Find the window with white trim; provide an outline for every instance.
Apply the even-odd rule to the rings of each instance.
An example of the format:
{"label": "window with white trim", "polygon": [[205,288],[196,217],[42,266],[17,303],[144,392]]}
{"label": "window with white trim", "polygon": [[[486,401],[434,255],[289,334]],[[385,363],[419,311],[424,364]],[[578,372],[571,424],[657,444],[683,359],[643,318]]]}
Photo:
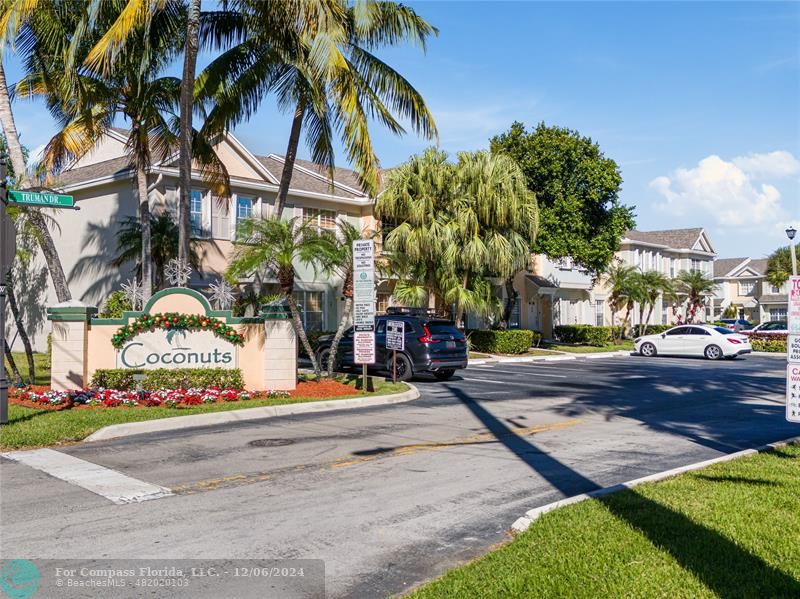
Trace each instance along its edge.
{"label": "window with white trim", "polygon": [[739,281],[738,285],[739,287],[739,295],[750,295],[753,293],[755,286],[755,281]]}
{"label": "window with white trim", "polygon": [[321,229],[334,230],[336,229],[336,211],[303,207],[302,211],[302,219],[304,223],[309,223]]}
{"label": "window with white trim", "polygon": [[771,285],[771,293],[774,294],[780,294],[781,292],[781,288],[777,286],[773,285]]}
{"label": "window with white trim", "polygon": [[306,331],[322,331],[324,326],[325,291],[295,291],[293,295],[298,306],[298,310],[304,327]]}
{"label": "window with white trim", "polygon": [[231,239],[230,220],[230,212],[228,199],[219,197],[212,196],[210,199],[211,209],[211,236],[215,239]]}
{"label": "window with white trim", "polygon": [[783,321],[787,320],[787,307],[777,307],[775,308],[771,308],[769,312],[770,317],[770,321]]}
{"label": "window with white trim", "polygon": [[252,217],[254,210],[254,199],[249,197],[237,195],[236,204],[236,210],[235,221],[237,230],[241,222]]}
{"label": "window with white trim", "polygon": [[601,299],[597,299],[599,300],[595,300],[595,321],[596,326],[604,326],[604,306],[605,302]]}
{"label": "window with white trim", "polygon": [[205,236],[205,232],[203,228],[203,202],[204,192],[197,190],[192,190],[190,196],[190,219],[191,233],[193,237],[201,237]]}
{"label": "window with white trim", "polygon": [[692,260],[691,258],[691,270],[694,271],[701,272],[701,261],[698,259],[693,258]]}

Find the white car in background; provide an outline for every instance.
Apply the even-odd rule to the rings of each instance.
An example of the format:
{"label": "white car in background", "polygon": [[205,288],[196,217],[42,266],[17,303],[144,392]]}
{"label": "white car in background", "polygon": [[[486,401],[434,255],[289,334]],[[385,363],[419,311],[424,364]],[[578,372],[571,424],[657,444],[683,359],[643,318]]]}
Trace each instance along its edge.
{"label": "white car in background", "polygon": [[692,325],[676,326],[663,333],[643,336],[634,340],[635,351],[644,357],[653,357],[657,355],[688,356],[704,357],[713,360],[724,358],[732,359],[740,355],[751,353],[752,349],[748,337],[723,327],[710,325]]}

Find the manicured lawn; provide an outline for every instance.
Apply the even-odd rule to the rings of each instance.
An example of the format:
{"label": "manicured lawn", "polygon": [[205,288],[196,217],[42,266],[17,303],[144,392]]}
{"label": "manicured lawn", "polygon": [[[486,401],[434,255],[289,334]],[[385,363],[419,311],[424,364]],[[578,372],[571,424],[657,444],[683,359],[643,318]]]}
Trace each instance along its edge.
{"label": "manicured lawn", "polygon": [[449,572],[410,595],[415,599],[436,598],[587,597],[800,597],[800,447],[796,446],[743,458],[663,481],[546,513],[527,530],[505,546],[472,563]]}
{"label": "manicured lawn", "polygon": [[548,349],[572,353],[585,353],[608,352],[624,350],[625,351],[633,351],[634,346],[632,340],[627,339],[618,344],[608,344],[604,346],[574,345],[555,343],[548,343],[546,347]]}
{"label": "manicured lawn", "polygon": [[[35,385],[50,385],[50,373],[49,356],[44,353],[34,353]],[[26,356],[24,352],[11,352],[25,384],[27,384],[29,371]],[[10,384],[14,384],[13,374],[6,361],[7,376]]]}
{"label": "manicured lawn", "polygon": [[[227,402],[180,408],[157,407],[139,408],[118,407],[114,408],[90,408],[68,409],[57,411],[31,408],[13,404],[9,406],[9,424],[0,427],[0,450],[53,445],[59,443],[80,441],[102,427],[115,424],[210,412],[244,409],[262,406],[269,406],[331,399],[336,400],[364,396],[356,387],[360,388],[360,382],[354,377],[342,377],[341,381],[353,387],[353,394],[334,397],[304,397],[261,399],[247,401]],[[373,377],[375,390],[371,395],[387,394],[405,391],[409,388],[403,383],[394,383]]]}

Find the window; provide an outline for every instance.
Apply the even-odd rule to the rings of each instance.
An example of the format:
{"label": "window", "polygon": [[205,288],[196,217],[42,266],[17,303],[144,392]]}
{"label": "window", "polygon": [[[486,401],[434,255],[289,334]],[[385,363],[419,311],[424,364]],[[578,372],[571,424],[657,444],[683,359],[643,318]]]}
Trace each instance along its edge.
{"label": "window", "polygon": [[695,258],[691,259],[691,270],[694,271],[701,271],[701,261],[698,259],[693,259]]}
{"label": "window", "polygon": [[305,329],[308,331],[322,331],[324,326],[324,316],[323,311],[325,294],[321,291],[295,291],[293,295],[298,305],[298,310]]}
{"label": "window", "polygon": [[218,197],[212,197],[210,201],[211,203],[211,233],[213,238],[218,239],[230,239],[231,235],[230,226],[230,220],[229,203],[227,199]]}
{"label": "window", "polygon": [[771,293],[774,294],[780,294],[781,292],[781,288],[777,286],[773,285],[771,287]]}
{"label": "window", "polygon": [[669,314],[669,308],[665,303],[662,307],[662,324],[665,324],[664,325],[668,324]]}
{"label": "window", "polygon": [[787,308],[771,308],[769,313],[770,315],[770,321],[787,321]]}
{"label": "window", "polygon": [[670,258],[668,258],[669,268],[669,274],[670,278],[675,278],[676,276],[676,263],[677,263],[676,259]]}
{"label": "window", "polygon": [[739,295],[750,295],[754,292],[755,285],[754,281],[739,281]]}
{"label": "window", "polygon": [[321,229],[336,230],[336,212],[331,210],[323,210],[315,208],[308,208],[304,207],[302,210],[302,218],[304,223],[309,223]]}
{"label": "window", "polygon": [[690,328],[690,332],[689,334],[697,336],[708,335],[711,333],[704,329],[697,327],[692,327]]}
{"label": "window", "polygon": [[691,334],[689,330],[689,327],[677,327],[666,332],[666,335],[670,336],[679,335],[684,335]]}
{"label": "window", "polygon": [[193,190],[190,195],[190,218],[191,232],[192,236],[199,237],[204,236],[203,223],[203,212],[202,208],[204,192]]}
{"label": "window", "polygon": [[253,210],[254,202],[252,198],[241,196],[237,196],[236,207],[236,223],[237,231],[241,222],[252,217],[253,215]]}
{"label": "window", "polygon": [[391,294],[384,292],[385,293],[378,292],[376,296],[376,312],[379,314],[386,314],[387,310],[390,305],[390,300]]}
{"label": "window", "polygon": [[596,323],[595,321],[596,326],[604,326],[604,300],[595,300],[595,317]]}

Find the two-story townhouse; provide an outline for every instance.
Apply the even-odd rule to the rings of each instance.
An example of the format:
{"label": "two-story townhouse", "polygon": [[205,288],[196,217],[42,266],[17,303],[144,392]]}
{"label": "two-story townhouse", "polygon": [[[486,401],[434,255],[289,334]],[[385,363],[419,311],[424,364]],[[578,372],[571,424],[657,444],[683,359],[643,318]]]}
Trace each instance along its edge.
{"label": "two-story townhouse", "polygon": [[[117,236],[121,220],[138,215],[138,199],[125,151],[126,131],[112,129],[91,152],[59,175],[56,185],[59,191],[73,195],[80,211],[52,212],[59,226],[53,228],[53,236],[74,299],[89,305],[100,306],[108,294],[133,275],[133,263],[118,269],[109,264],[117,252]],[[249,216],[270,214],[276,198],[284,158],[278,155],[256,156],[232,135],[225,135],[214,147],[230,176],[231,196],[226,198],[213,197],[198,170],[192,172],[193,186],[190,199],[190,218],[194,247],[200,259],[199,267],[190,280],[190,287],[202,289],[223,276],[232,252],[238,223]],[[333,182],[313,163],[297,160],[282,218],[301,217],[324,229],[335,229],[338,220],[346,220],[363,229],[375,229],[372,213],[373,200],[360,187],[354,171],[336,168]],[[343,304],[340,291],[341,281],[330,279],[306,265],[297,264],[296,294],[306,326],[312,330],[328,330],[336,327]],[[178,170],[175,157],[154,164],[148,174],[150,208],[155,215],[167,211],[177,222]],[[43,316],[46,307],[57,302],[52,286],[36,297],[26,297],[26,308],[38,324],[33,334],[37,348],[43,348],[49,327]],[[277,289],[277,283],[268,273],[260,291],[267,294]],[[389,294],[385,289],[378,297],[385,305]]]}
{"label": "two-story townhouse", "polygon": [[714,265],[714,277],[717,287],[714,302],[714,317],[719,318],[732,307],[736,311],[737,317],[746,319],[752,322],[765,322],[786,319],[788,296],[788,281],[781,286],[774,286],[766,280],[767,259],[729,258],[717,260]]}

